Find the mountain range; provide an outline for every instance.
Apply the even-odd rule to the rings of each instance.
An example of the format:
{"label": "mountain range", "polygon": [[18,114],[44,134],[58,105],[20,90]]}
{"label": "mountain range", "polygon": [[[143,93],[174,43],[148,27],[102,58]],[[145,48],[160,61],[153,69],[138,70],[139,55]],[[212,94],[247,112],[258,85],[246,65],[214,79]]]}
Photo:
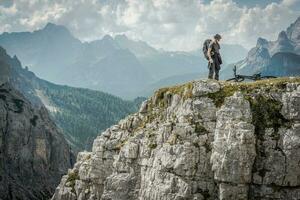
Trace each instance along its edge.
{"label": "mountain range", "polygon": [[227,66],[221,73],[223,78],[228,78],[232,73],[231,68],[232,70],[233,65],[237,65],[237,71],[242,74],[246,74],[251,75],[254,73],[262,73],[263,75],[284,76],[300,76],[300,16],[296,21],[289,26],[286,31],[281,31],[278,36],[277,40],[273,41],[269,41],[263,38],[258,38],[256,46],[249,51],[247,57],[237,63]]}
{"label": "mountain range", "polygon": [[19,91],[31,102],[34,107],[39,108],[45,106],[48,110],[57,126],[62,129],[63,134],[75,152],[85,149],[89,149],[93,140],[99,133],[130,113],[136,111],[140,103],[144,99],[138,99],[135,101],[125,101],[120,98],[103,92],[90,90],[91,89],[76,88],[67,86],[57,85],[39,78],[27,68],[23,68],[20,61],[16,56],[10,57],[3,48],[0,47],[0,72],[4,73],[9,68],[10,73],[9,80],[10,84]]}
{"label": "mountain range", "polygon": [[[61,25],[56,25],[52,23],[48,23],[43,29],[31,32],[22,32],[4,33],[0,35],[0,43],[7,51],[12,56],[17,55],[21,62],[41,78],[59,84],[65,84],[71,86],[87,88],[103,91],[128,99],[132,99],[150,92],[145,90],[156,84],[158,88],[164,86],[164,79],[172,79],[181,75],[194,74],[191,78],[196,75],[200,76],[207,73],[207,63],[202,54],[202,50],[198,50],[191,52],[172,52],[156,49],[152,47],[145,42],[131,40],[124,35],[117,35],[114,38],[106,34],[102,39],[89,42],[82,42],[73,36],[67,28]],[[242,47],[238,45],[228,45],[224,44],[221,49],[226,63],[235,62],[242,59],[246,54],[246,50]]]}

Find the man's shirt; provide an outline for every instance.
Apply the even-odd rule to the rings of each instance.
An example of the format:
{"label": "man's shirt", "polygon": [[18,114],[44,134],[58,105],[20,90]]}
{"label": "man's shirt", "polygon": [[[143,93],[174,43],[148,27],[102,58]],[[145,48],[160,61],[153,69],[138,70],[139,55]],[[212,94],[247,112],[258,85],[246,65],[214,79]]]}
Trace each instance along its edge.
{"label": "man's shirt", "polygon": [[208,47],[208,48],[212,49],[212,52],[215,53],[220,54],[219,49],[220,49],[220,45],[216,42],[215,41],[211,41]]}

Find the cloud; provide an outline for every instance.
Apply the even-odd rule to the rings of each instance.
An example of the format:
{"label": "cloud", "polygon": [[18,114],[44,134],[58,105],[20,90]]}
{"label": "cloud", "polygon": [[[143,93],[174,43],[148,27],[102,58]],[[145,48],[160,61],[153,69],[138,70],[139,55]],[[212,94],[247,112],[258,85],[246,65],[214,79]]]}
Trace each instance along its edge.
{"label": "cloud", "polygon": [[16,14],[17,12],[16,5],[12,4],[11,5],[5,4],[1,5],[3,4],[0,4],[0,14],[1,18],[3,18],[7,16],[12,16]]}
{"label": "cloud", "polygon": [[[297,2],[300,2],[297,0],[283,0],[282,3],[283,5],[288,6],[293,6],[297,4]],[[298,9],[300,9],[299,7]]]}
{"label": "cloud", "polygon": [[[221,0],[219,1],[215,1],[208,6],[203,6],[203,9],[208,13],[212,13],[212,16],[210,15],[201,19],[201,25],[209,24],[202,32],[210,33],[207,31],[212,31],[221,32],[224,36],[225,40],[230,43],[238,43],[242,44],[248,48],[254,45],[258,37],[264,37],[268,39],[275,39],[280,31],[285,29],[299,16],[299,12],[294,11],[288,6],[283,3],[272,3],[263,8],[259,7],[247,8],[241,8],[237,6],[234,2],[230,1]],[[211,18],[214,16],[216,18]]]}
{"label": "cloud", "polygon": [[199,0],[97,0],[45,0],[41,1],[35,0],[15,0],[8,5],[7,1],[4,5],[0,4],[0,31],[16,31],[33,30],[41,28],[49,21],[67,26],[74,34],[82,40],[90,40],[102,38],[106,34],[116,35],[117,34],[125,34],[133,39],[146,41],[157,48],[162,48],[170,50],[191,50],[202,46],[202,41],[216,33],[222,34],[225,43],[237,43],[245,46],[249,48],[255,45],[257,37],[264,37],[270,39],[275,39],[278,33],[282,30],[286,29],[300,14],[300,9],[295,9],[298,4],[298,0],[283,0],[278,3],[271,3],[264,7],[242,7],[231,0],[213,0],[209,3]]}
{"label": "cloud", "polygon": [[41,8],[38,12],[36,11],[33,12],[31,16],[27,16],[19,19],[20,24],[27,27],[33,27],[33,28],[37,26],[43,25],[49,21],[54,21],[58,20],[67,12],[67,8],[64,7],[64,6],[57,4],[55,4],[50,7],[45,7]]}

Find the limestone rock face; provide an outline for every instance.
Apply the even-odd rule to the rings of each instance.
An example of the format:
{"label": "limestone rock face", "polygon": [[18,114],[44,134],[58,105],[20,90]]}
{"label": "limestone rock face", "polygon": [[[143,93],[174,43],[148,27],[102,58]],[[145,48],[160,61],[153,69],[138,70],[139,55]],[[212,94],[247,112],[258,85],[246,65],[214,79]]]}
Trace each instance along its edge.
{"label": "limestone rock face", "polygon": [[28,100],[7,83],[0,86],[0,199],[7,200],[15,200],[19,199],[26,200],[38,200],[51,198],[54,191],[63,174],[71,167],[71,155],[69,147],[62,135],[50,118],[48,113],[44,107],[40,109],[33,108]]}
{"label": "limestone rock face", "polygon": [[129,116],[99,135],[94,142],[92,152],[82,152],[78,155],[76,164],[62,179],[51,200],[94,200],[98,199],[107,200],[180,200],[184,199],[201,200],[264,199],[300,199],[300,80],[293,78],[242,84],[232,84],[210,81],[197,81],[176,87],[160,89],[149,99],[143,103],[139,112]]}
{"label": "limestone rock face", "polygon": [[217,122],[214,134],[213,151],[211,158],[212,165],[212,169],[214,172],[214,179],[220,182],[224,182],[220,186],[220,199],[247,199],[248,189],[248,185],[252,180],[252,168],[256,154],[255,146],[256,142],[254,131],[255,127],[251,124],[252,118],[249,102],[244,97],[241,93],[236,93],[232,96],[227,98],[223,106],[217,112]]}

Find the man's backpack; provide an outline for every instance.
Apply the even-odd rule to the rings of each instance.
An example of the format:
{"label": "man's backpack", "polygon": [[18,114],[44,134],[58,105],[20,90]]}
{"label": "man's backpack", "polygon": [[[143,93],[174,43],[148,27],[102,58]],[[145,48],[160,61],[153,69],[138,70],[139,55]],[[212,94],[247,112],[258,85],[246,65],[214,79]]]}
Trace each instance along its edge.
{"label": "man's backpack", "polygon": [[203,53],[206,59],[209,60],[209,58],[207,54],[209,46],[209,44],[210,44],[212,40],[210,39],[206,39],[204,43],[203,44]]}

